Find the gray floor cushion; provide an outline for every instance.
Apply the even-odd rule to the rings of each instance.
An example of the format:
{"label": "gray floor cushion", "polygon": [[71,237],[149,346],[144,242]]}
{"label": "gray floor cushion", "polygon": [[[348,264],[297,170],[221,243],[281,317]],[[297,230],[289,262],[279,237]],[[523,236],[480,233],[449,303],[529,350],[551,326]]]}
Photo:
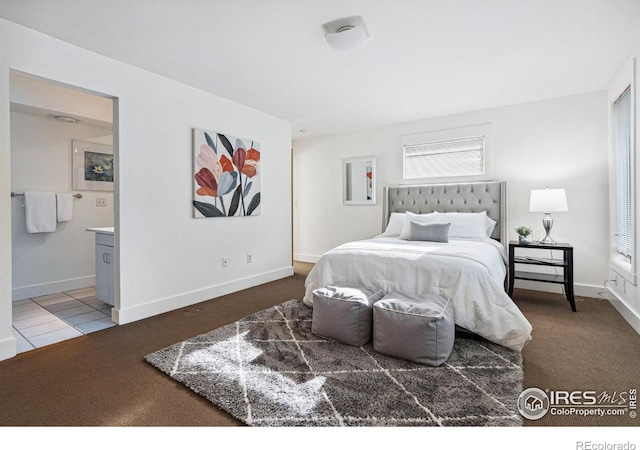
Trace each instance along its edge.
{"label": "gray floor cushion", "polygon": [[444,363],[449,357],[453,347],[455,335],[455,327],[453,305],[450,300],[438,295],[411,296],[397,292],[392,292],[376,303],[373,308],[373,346],[376,351],[388,355],[431,366],[438,366]]}
{"label": "gray floor cushion", "polygon": [[376,288],[346,283],[337,283],[313,291],[312,332],[319,336],[347,344],[360,346],[365,344],[371,340],[372,332],[372,305],[384,296],[384,292]]}

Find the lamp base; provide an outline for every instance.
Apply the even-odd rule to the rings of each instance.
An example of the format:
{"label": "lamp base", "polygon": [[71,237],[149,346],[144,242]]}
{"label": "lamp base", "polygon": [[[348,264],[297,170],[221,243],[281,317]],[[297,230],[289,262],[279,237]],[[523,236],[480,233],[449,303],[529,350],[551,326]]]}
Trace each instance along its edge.
{"label": "lamp base", "polygon": [[550,215],[550,213],[545,213],[545,217],[543,219],[543,227],[546,233],[546,235],[543,239],[539,241],[540,244],[545,245],[557,245],[556,241],[551,238],[550,234],[553,224],[553,220]]}
{"label": "lamp base", "polygon": [[546,245],[555,245],[558,243],[554,240],[547,234],[547,236],[545,236],[545,238],[539,241],[539,244]]}

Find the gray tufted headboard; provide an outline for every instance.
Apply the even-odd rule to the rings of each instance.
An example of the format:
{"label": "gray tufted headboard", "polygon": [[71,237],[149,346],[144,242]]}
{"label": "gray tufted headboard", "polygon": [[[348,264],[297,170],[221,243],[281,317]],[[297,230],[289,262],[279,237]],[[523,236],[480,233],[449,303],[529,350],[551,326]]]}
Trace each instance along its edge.
{"label": "gray tufted headboard", "polygon": [[386,186],[383,189],[383,232],[386,227],[391,213],[408,211],[418,214],[424,214],[432,212],[476,212],[487,211],[487,215],[497,222],[491,237],[499,241],[506,247],[508,242],[506,196],[506,182],[492,181],[485,182],[475,182],[459,183]]}

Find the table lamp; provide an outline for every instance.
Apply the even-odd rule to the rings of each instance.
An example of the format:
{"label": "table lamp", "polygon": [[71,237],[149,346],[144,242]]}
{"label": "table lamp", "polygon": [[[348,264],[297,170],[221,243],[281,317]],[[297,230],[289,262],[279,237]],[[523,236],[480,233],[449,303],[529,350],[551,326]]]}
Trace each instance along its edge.
{"label": "table lamp", "polygon": [[543,225],[546,235],[539,243],[545,245],[554,245],[557,243],[549,236],[553,225],[553,220],[551,217],[551,212],[563,212],[568,211],[565,189],[547,189],[531,190],[529,212],[544,212]]}

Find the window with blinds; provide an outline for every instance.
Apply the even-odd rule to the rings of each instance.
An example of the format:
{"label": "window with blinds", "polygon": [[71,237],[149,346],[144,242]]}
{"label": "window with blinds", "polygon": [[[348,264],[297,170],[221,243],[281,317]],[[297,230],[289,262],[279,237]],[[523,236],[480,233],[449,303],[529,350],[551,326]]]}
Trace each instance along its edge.
{"label": "window with blinds", "polygon": [[403,144],[404,156],[404,179],[423,178],[435,178],[469,176],[479,176],[485,174],[485,136],[479,136],[466,138],[446,140],[434,142],[427,142]]}
{"label": "window with blinds", "polygon": [[615,230],[614,239],[615,248],[618,253],[626,262],[631,263],[633,248],[633,158],[632,125],[632,106],[631,89],[629,85],[612,105],[611,122],[611,131],[614,180],[614,226]]}

